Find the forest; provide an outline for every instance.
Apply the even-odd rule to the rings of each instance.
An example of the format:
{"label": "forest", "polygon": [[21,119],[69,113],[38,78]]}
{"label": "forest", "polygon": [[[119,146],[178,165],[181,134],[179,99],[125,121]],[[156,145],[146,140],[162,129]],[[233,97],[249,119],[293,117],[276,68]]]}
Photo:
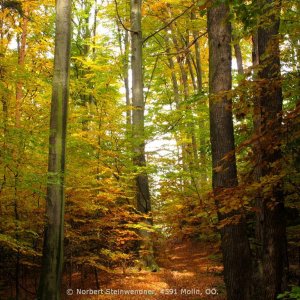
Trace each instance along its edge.
{"label": "forest", "polygon": [[300,0],[0,0],[0,300],[60,300],[64,299],[161,300],[167,299],[252,300],[300,299],[300,25]]}

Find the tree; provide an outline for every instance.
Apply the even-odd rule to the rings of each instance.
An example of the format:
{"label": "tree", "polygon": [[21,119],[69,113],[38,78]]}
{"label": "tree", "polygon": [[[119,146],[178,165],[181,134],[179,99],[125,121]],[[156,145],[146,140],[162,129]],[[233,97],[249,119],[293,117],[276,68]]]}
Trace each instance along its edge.
{"label": "tree", "polygon": [[247,238],[245,222],[241,212],[238,208],[234,208],[231,212],[226,213],[222,212],[220,195],[224,196],[224,190],[238,186],[236,161],[234,152],[235,148],[230,94],[228,93],[231,89],[232,82],[231,73],[231,27],[229,21],[229,5],[224,3],[218,4],[214,1],[208,11],[209,62],[210,121],[210,135],[212,151],[212,159],[213,171],[212,184],[217,206],[220,209],[218,215],[220,221],[228,219],[221,230],[221,238],[224,266],[224,272],[225,282],[227,289],[227,296],[229,300],[246,299],[250,299],[251,260],[249,243]]}
{"label": "tree", "polygon": [[71,28],[71,0],[57,0],[56,5],[56,25],[55,44],[53,85],[51,107],[49,148],[48,171],[46,221],[45,230],[42,268],[38,296],[39,299],[60,299],[60,288],[62,276],[63,256],[64,226],[64,192],[66,133],[68,97],[69,93],[69,72]]}
{"label": "tree", "polygon": [[[280,147],[280,131],[282,119],[281,113],[282,109],[282,97],[280,59],[279,38],[280,11],[281,7],[280,1],[266,0],[268,1],[258,1],[259,9],[266,20],[261,21],[257,34],[257,43],[259,70],[257,75],[259,87],[256,104],[256,118],[255,127],[256,133],[260,138],[259,147],[256,147],[257,155],[260,159],[260,163],[256,171],[257,176],[257,180],[263,180],[278,173],[280,159],[282,155]],[[258,241],[261,245],[260,259],[262,263],[262,284],[261,299],[274,299],[279,292],[283,291],[285,286],[287,262],[286,237],[284,203],[282,180],[277,181],[269,184],[270,188],[270,193],[262,191],[261,197],[258,200],[258,218],[257,225]]]}
{"label": "tree", "polygon": [[[131,58],[132,80],[132,104],[133,108],[132,115],[132,127],[133,149],[134,156],[133,161],[134,165],[137,167],[136,184],[136,192],[137,208],[139,212],[149,215],[145,223],[152,223],[152,219],[150,215],[151,211],[151,201],[150,196],[148,176],[145,169],[146,165],[145,150],[144,114],[145,110],[145,107],[143,91],[143,80],[142,57],[142,43],[141,12],[142,0],[131,0]],[[151,238],[146,230],[143,229],[139,231],[144,241],[141,243],[141,250],[144,251],[143,258],[145,265],[154,271],[157,267],[153,255],[153,250]]]}

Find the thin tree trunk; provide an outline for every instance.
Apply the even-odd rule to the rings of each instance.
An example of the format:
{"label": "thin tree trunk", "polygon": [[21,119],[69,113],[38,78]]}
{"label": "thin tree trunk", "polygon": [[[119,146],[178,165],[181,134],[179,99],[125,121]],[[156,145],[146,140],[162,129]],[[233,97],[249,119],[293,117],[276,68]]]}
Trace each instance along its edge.
{"label": "thin tree trunk", "polygon": [[[19,224],[20,218],[19,213],[18,192],[18,181],[19,183],[18,174],[19,170],[17,165],[17,170],[15,171],[14,178],[14,204],[15,224],[15,238],[17,242],[18,243],[19,243]],[[15,284],[16,300],[19,300],[20,294],[20,249],[18,244],[17,248],[16,256],[15,273]]]}
{"label": "thin tree trunk", "polygon": [[[2,107],[3,133],[2,132],[3,137],[3,141],[2,150],[4,155],[6,155],[7,147],[7,141],[8,119],[8,110],[7,95],[4,93],[2,93],[1,98]],[[4,42],[3,18],[4,17],[0,18],[0,54],[1,56],[5,56]],[[7,167],[7,163],[3,163],[3,177],[0,184],[0,194],[1,194],[6,184],[7,177],[6,176]],[[5,71],[6,71],[4,67],[2,67],[2,71],[0,73],[0,81],[3,81],[5,75]],[[2,207],[3,201],[0,201],[0,216],[2,216]]]}
{"label": "thin tree trunk", "polygon": [[176,109],[179,109],[180,101],[179,88],[177,79],[175,71],[175,65],[172,56],[169,54],[171,53],[170,49],[170,45],[168,37],[166,36],[165,38],[166,50],[169,66],[169,67],[171,70],[171,79],[173,87],[174,95],[174,100],[176,105]]}
{"label": "thin tree trunk", "polygon": [[61,287],[63,260],[64,220],[64,185],[66,134],[68,98],[69,94],[69,77],[70,55],[71,25],[71,0],[56,0],[56,25],[55,44],[53,85],[51,107],[50,128],[48,173],[46,219],[44,243],[43,251],[42,268],[38,294],[38,299],[43,300],[57,300],[61,298]]}
{"label": "thin tree trunk", "polygon": [[[198,38],[198,32],[194,30],[192,31],[194,40],[196,40],[195,44],[195,57],[196,67],[197,81],[198,93],[202,92],[202,74],[201,59],[201,55],[200,44]],[[196,16],[194,12],[192,11],[191,15],[191,19],[194,20],[196,19]]]}
{"label": "thin tree trunk", "polygon": [[93,35],[93,51],[92,49],[93,56],[93,60],[97,59],[96,58],[96,42],[97,26],[97,22],[98,6],[98,0],[94,0],[94,12],[93,29],[92,27]]}
{"label": "thin tree trunk", "polygon": [[[8,149],[7,148],[7,142],[8,136],[7,138],[8,126],[8,110],[7,95],[5,95],[1,96],[1,97],[3,118],[3,141],[2,150],[5,156]],[[0,185],[0,195],[3,190],[6,184],[7,176],[7,170],[8,164],[6,163],[4,163],[3,168],[3,177],[2,181]],[[2,215],[2,201],[0,201],[0,215]],[[0,80],[3,78],[1,73],[0,76]]]}
{"label": "thin tree trunk", "polygon": [[[229,5],[222,3],[215,5],[213,4],[208,11],[209,62],[209,80],[210,102],[210,134],[212,150],[213,176],[213,188],[215,197],[225,189],[234,187],[238,185],[235,155],[228,159],[222,161],[225,155],[235,150],[234,140],[233,125],[231,106],[231,101],[223,92],[230,91],[232,86],[231,71],[231,27],[229,21]],[[246,225],[240,211],[236,208],[230,214],[219,213],[219,219],[223,220],[229,217],[240,216],[236,224],[225,225],[221,230],[221,241],[224,264],[224,274],[228,300],[242,300],[251,299],[250,294],[251,270],[251,256],[249,244],[247,237]]]}
{"label": "thin tree trunk", "polygon": [[[188,74],[185,67],[186,53],[182,54],[177,54],[176,57],[178,65],[179,65],[180,73],[181,84],[183,88],[183,97],[184,101],[182,106],[182,102],[179,103],[179,109],[183,111],[182,114],[189,114],[189,107],[187,107],[186,101],[188,100],[189,96]],[[183,170],[186,174],[191,173],[192,149],[192,144],[188,142],[184,142],[181,146],[182,154],[182,160]],[[172,32],[172,40],[175,48],[178,53],[180,53],[180,47],[179,42],[176,35],[177,33],[176,26],[172,24],[170,28]],[[185,139],[190,138],[190,124],[185,124],[184,134],[187,135],[182,138]],[[188,180],[184,180],[184,190],[191,184],[193,184],[193,179],[191,175],[191,182],[188,182]],[[169,7],[169,13],[171,17],[171,11]]]}
{"label": "thin tree trunk", "polygon": [[191,60],[191,54],[189,53],[186,58],[186,62],[188,66],[188,68],[190,75],[194,91],[197,91],[197,86],[196,79],[194,73],[194,72]]}
{"label": "thin tree trunk", "polygon": [[[176,110],[179,110],[180,106],[180,96],[178,82],[175,70],[175,65],[172,56],[169,54],[171,53],[170,48],[170,42],[168,37],[166,34],[165,38],[166,50],[168,61],[168,65],[171,71],[171,80],[173,88],[173,93]],[[179,130],[174,132],[177,148],[177,161],[179,165],[182,163],[182,157],[181,159],[182,153],[182,149],[180,140],[180,135],[181,131]],[[180,177],[181,191],[183,192],[184,181],[182,177],[183,176]],[[170,105],[171,107],[171,111],[172,109],[172,105]]]}
{"label": "thin tree trunk", "polygon": [[96,267],[94,267],[94,273],[96,285],[96,289],[99,290],[100,288],[99,280],[98,276],[98,272]]}
{"label": "thin tree trunk", "polygon": [[237,63],[238,73],[239,75],[243,75],[244,74],[243,61],[242,54],[239,41],[235,40],[232,42],[234,43],[234,47],[235,55]]}
{"label": "thin tree trunk", "polygon": [[[192,31],[194,40],[196,40],[195,44],[195,66],[197,77],[197,92],[200,96],[203,90],[202,77],[201,51],[200,44],[198,38],[198,31],[194,30]],[[205,135],[200,132],[199,139],[199,144],[200,160],[199,162],[201,166],[200,184],[203,185],[205,184],[207,180],[206,168],[207,158],[206,160],[205,143],[206,145],[205,139]],[[199,119],[199,127],[200,131],[204,129],[205,127],[205,121],[203,117]],[[192,10],[191,14],[191,18],[192,20],[196,20],[196,15],[194,11]],[[199,105],[206,105],[203,103],[199,102]]]}
{"label": "thin tree trunk", "polygon": [[[256,214],[255,239],[255,245],[253,253],[255,258],[253,270],[253,275],[255,279],[253,290],[255,294],[254,295],[257,300],[264,300],[264,275],[262,259],[263,255],[263,251],[262,247],[263,241],[263,233],[262,226],[264,217],[260,210],[260,212]],[[254,132],[257,136],[262,137],[261,116],[260,96],[257,92],[260,88],[258,80],[259,59],[258,42],[258,31],[256,28],[252,35],[252,66],[253,72],[252,76],[254,84],[253,87],[253,124]],[[255,154],[255,163],[253,169],[253,181],[259,181],[262,176],[262,166],[263,162],[262,149],[263,146],[259,138],[253,144],[253,150]],[[254,202],[255,207],[262,210],[263,198],[261,194],[257,193]],[[253,0],[253,4],[257,6],[259,1]]]}
{"label": "thin tree trunk", "polygon": [[244,74],[243,61],[239,38],[235,35],[232,34],[232,41],[234,49],[235,56],[236,60],[238,73],[239,75],[243,75]]}
{"label": "thin tree trunk", "polygon": [[[21,37],[20,46],[18,50],[18,65],[22,73],[24,66],[25,62],[26,48],[27,33],[28,21],[28,9],[26,9],[25,13],[22,19],[22,27],[21,25],[22,32]],[[21,111],[21,105],[23,97],[23,84],[22,80],[18,80],[16,87],[16,98],[15,119],[15,123],[17,128],[20,127]]]}
{"label": "thin tree trunk", "polygon": [[255,31],[252,35],[252,65],[254,68],[259,64],[258,53],[258,38],[257,31]]}
{"label": "thin tree trunk", "polygon": [[125,94],[127,111],[126,112],[126,121],[127,127],[131,126],[131,108],[130,110],[131,103],[129,85],[129,81],[128,72],[129,66],[128,68],[129,52],[129,36],[128,31],[125,32],[124,45],[124,80]]}
{"label": "thin tree trunk", "polygon": [[[22,73],[24,68],[25,63],[26,47],[27,34],[28,20],[28,9],[26,9],[25,13],[22,19],[21,30],[22,30],[20,42],[18,45],[18,65],[20,73]],[[17,168],[16,172],[14,176],[14,207],[16,227],[15,237],[17,242],[19,242],[19,222],[20,218],[19,217],[18,188],[19,180],[18,176],[19,168],[19,163],[17,162],[16,168]],[[20,128],[21,114],[21,108],[23,97],[23,84],[22,80],[18,80],[16,86],[16,95],[15,120],[15,124],[16,128]],[[16,296],[16,300],[20,299],[20,250],[18,245],[18,247],[16,255],[15,282]],[[18,161],[18,155],[19,147],[16,150],[16,161]]]}
{"label": "thin tree trunk", "polygon": [[[256,216],[255,237],[256,241],[253,253],[254,259],[253,275],[257,284],[253,282],[255,285],[255,298],[258,300],[263,300],[263,279],[262,256],[262,228],[259,224],[263,221],[263,217],[261,213],[257,213]],[[257,28],[252,34],[252,76],[254,84],[253,87],[253,125],[254,131],[257,136],[261,136],[261,128],[260,124],[261,120],[261,114],[259,102],[259,95],[257,95],[258,86],[257,83],[257,68],[259,64],[258,43],[258,39]],[[255,163],[253,169],[253,180],[258,182],[262,175],[261,172],[262,159],[261,150],[261,144],[259,139],[253,143],[253,150],[255,154]],[[262,200],[261,195],[257,194],[254,200],[254,204],[257,208],[261,207]],[[257,0],[252,0],[253,5],[257,5]]]}
{"label": "thin tree trunk", "polygon": [[[200,190],[201,186],[200,183],[200,179],[197,173],[199,169],[200,163],[199,165],[199,160],[198,149],[199,149],[195,132],[196,132],[195,127],[195,123],[196,121],[192,113],[193,108],[192,105],[187,105],[186,108],[189,121],[187,125],[188,135],[192,141],[188,145],[189,162],[189,166],[192,184],[193,188],[194,187],[200,203],[202,204],[202,199],[200,194]],[[197,79],[194,75],[192,64],[191,62],[192,58],[191,53],[186,57],[187,61],[188,67],[193,84],[194,93],[197,94],[199,91],[199,81],[197,84]]]}
{"label": "thin tree trunk", "polygon": [[127,130],[128,132],[131,125],[131,107],[130,109],[131,103],[130,99],[129,78],[128,74],[129,68],[129,34],[127,30],[126,29],[124,35],[124,39],[122,39],[122,37],[121,30],[118,25],[118,30],[119,46],[121,54],[123,57],[122,61],[123,67],[122,79],[123,79],[125,91],[126,109],[126,120]]}

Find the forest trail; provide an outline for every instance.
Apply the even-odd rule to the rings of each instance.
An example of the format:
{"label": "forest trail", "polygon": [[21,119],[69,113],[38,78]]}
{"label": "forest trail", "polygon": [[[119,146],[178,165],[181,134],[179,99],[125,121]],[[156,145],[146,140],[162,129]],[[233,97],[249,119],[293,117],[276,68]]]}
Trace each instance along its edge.
{"label": "forest trail", "polygon": [[[103,295],[76,295],[78,290],[74,287],[72,296],[66,296],[65,299],[74,300],[92,299],[93,300],[99,299],[116,300],[145,300],[150,299],[157,300],[172,299],[189,300],[199,300],[201,299],[222,300],[226,299],[224,293],[224,283],[221,275],[222,269],[221,263],[216,259],[214,254],[216,251],[213,247],[207,244],[184,242],[180,244],[173,244],[171,243],[166,246],[158,260],[161,269],[157,272],[135,271],[131,269],[126,270],[126,274],[111,274],[109,280],[104,283],[100,278],[102,290],[103,288]],[[119,294],[115,295],[104,294],[108,289]],[[137,295],[139,290],[149,291],[149,294]],[[137,294],[125,295],[120,295],[120,291],[124,293],[132,291]],[[206,295],[210,293],[214,295]]]}

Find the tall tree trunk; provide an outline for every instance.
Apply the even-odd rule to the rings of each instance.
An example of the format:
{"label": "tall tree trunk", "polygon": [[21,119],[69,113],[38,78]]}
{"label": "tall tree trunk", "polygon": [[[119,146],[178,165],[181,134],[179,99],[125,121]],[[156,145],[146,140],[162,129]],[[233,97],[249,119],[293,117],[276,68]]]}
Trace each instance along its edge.
{"label": "tall tree trunk", "polygon": [[[142,55],[142,43],[141,12],[142,0],[131,0],[131,50],[132,88],[132,104],[133,108],[132,115],[132,125],[133,147],[134,155],[133,162],[136,167],[142,169],[146,167],[145,148],[144,117],[145,105],[144,101],[143,86]],[[151,201],[150,196],[148,176],[146,170],[139,170],[136,179],[136,199],[138,212],[139,211],[150,216],[145,221],[149,226],[152,222],[151,215]],[[157,268],[154,258],[153,251],[153,247],[150,234],[145,230],[140,230],[140,234],[143,239],[140,249],[145,266],[153,270]]]}
{"label": "tall tree trunk", "polygon": [[[202,93],[202,74],[201,59],[201,55],[200,44],[198,38],[198,31],[194,30],[191,32],[193,33],[193,37],[195,41],[195,60],[197,79],[197,84],[199,94],[201,91]],[[194,11],[192,11],[191,15],[191,19],[194,20],[196,19],[196,16]]]}
{"label": "tall tree trunk", "polygon": [[[189,168],[191,179],[191,183],[195,190],[198,197],[200,203],[202,204],[202,199],[200,193],[201,186],[200,179],[198,173],[200,164],[199,159],[198,151],[199,147],[198,148],[198,143],[195,132],[196,132],[195,125],[196,121],[198,124],[199,122],[198,118],[195,119],[192,112],[194,108],[193,105],[186,105],[187,114],[189,121],[187,125],[188,136],[191,142],[189,142],[187,147],[189,159]],[[186,58],[191,78],[193,85],[194,92],[196,95],[199,91],[199,83],[193,72],[192,57],[191,53],[189,53]],[[197,76],[197,71],[196,74]]]}
{"label": "tall tree trunk", "polygon": [[[216,198],[224,189],[234,187],[238,185],[235,154],[228,159],[222,161],[225,155],[235,150],[234,140],[233,125],[231,106],[231,101],[225,93],[231,90],[232,85],[231,70],[231,27],[229,21],[229,6],[224,3],[217,4],[215,0],[208,12],[209,61],[209,80],[210,102],[210,134],[212,150],[213,178],[213,188]],[[224,274],[228,300],[251,299],[250,294],[251,268],[251,256],[249,244],[246,231],[246,225],[240,211],[236,208],[230,214],[219,213],[219,219],[223,220],[229,217],[239,216],[238,221],[234,224],[224,225],[221,231],[221,238],[224,266]]]}
{"label": "tall tree trunk", "polygon": [[131,124],[131,108],[130,110],[131,102],[130,97],[129,82],[128,69],[129,69],[128,65],[129,57],[129,36],[128,31],[125,32],[124,43],[124,80],[125,94],[127,111],[126,112],[126,122],[128,129]]}
{"label": "tall tree trunk", "polygon": [[[205,127],[205,121],[203,117],[199,117],[199,144],[200,144],[199,148],[200,158],[199,162],[201,166],[200,183],[201,185],[205,185],[206,181],[207,181],[206,166],[207,158],[206,160],[205,146],[206,142],[205,139],[205,135],[201,132]],[[199,42],[198,35],[198,31],[194,30],[191,32],[193,33],[193,37],[195,41],[195,65],[197,81],[197,92],[199,95],[203,92],[202,75],[201,52],[200,44]],[[192,20],[196,20],[196,15],[194,11],[192,10],[191,14],[191,18]],[[205,105],[201,100],[198,105]]]}
{"label": "tall tree trunk", "polygon": [[71,0],[56,0],[56,25],[55,44],[53,85],[51,106],[50,129],[48,171],[46,219],[41,276],[38,294],[38,299],[43,300],[47,300],[51,299],[55,300],[60,299],[62,274],[63,258],[64,222],[64,183],[65,159],[67,112],[69,89],[70,42],[71,38]]}
{"label": "tall tree trunk", "polygon": [[[171,80],[173,89],[173,93],[176,110],[178,111],[180,107],[180,98],[179,87],[177,78],[175,70],[175,64],[171,55],[170,44],[170,40],[168,36],[169,35],[165,35],[165,40],[166,50],[168,62],[168,67],[170,68],[171,72]],[[182,163],[182,157],[181,159],[182,154],[181,139],[180,134],[181,136],[181,131],[179,130],[174,132],[177,148],[177,161],[179,165]],[[180,179],[181,192],[183,192],[184,182],[183,177],[181,174]],[[172,111],[172,103],[170,107]]]}
{"label": "tall tree trunk", "polygon": [[[262,214],[257,213],[255,217],[256,218],[255,235],[255,245],[253,253],[254,259],[253,275],[257,284],[253,283],[255,286],[255,298],[258,300],[263,300],[263,279],[262,256],[262,229],[260,225],[262,221]],[[253,86],[253,95],[252,93],[253,100],[253,126],[255,134],[259,136],[261,135],[260,128],[260,113],[259,96],[257,93],[258,88],[257,81],[257,68],[259,64],[258,45],[258,40],[257,25],[252,35],[252,78],[254,83]],[[259,181],[261,174],[262,157],[261,152],[261,144],[259,140],[253,142],[253,150],[255,154],[255,161],[253,169],[253,181]],[[261,195],[257,194],[255,198],[253,205],[256,207],[260,207],[262,202]],[[257,0],[252,0],[253,6],[257,6]]]}
{"label": "tall tree trunk", "polygon": [[[92,36],[92,34],[96,33],[97,23],[94,23],[91,31],[90,27],[92,8],[92,2],[89,0],[84,0],[81,4],[83,10],[84,16],[82,22],[81,27],[78,34],[78,38],[83,40],[82,49],[80,52],[83,57],[83,59],[87,59],[89,53],[91,48],[91,38],[93,42],[95,40],[95,36]],[[89,131],[90,120],[91,118],[90,107],[90,103],[93,103],[93,97],[91,93],[86,93],[84,92],[80,94],[81,103],[85,107],[86,111],[85,116],[82,121],[82,131]],[[87,80],[86,85],[86,89],[93,89],[93,83]],[[87,71],[83,69],[81,75],[83,79],[87,73]],[[94,8],[94,13],[98,12],[97,11],[97,4],[98,3],[94,2],[95,7]],[[93,54],[93,59],[95,59],[95,54]],[[97,20],[94,18],[93,23]],[[93,52],[96,50],[93,48]]]}
{"label": "tall tree trunk", "polygon": [[[22,23],[21,27],[22,31],[21,35],[20,44],[18,51],[18,65],[20,69],[21,73],[23,71],[22,69],[24,68],[26,51],[27,30],[28,24],[28,17],[29,13],[28,12],[28,8],[26,8],[25,13],[22,19]],[[22,80],[18,80],[16,87],[16,98],[15,119],[15,124],[17,128],[20,127],[21,111],[21,104],[23,97],[23,84]]]}
{"label": "tall tree trunk", "polygon": [[257,66],[259,62],[258,57],[258,38],[257,31],[255,31],[252,35],[252,66],[255,67]]}
{"label": "tall tree trunk", "polygon": [[[274,0],[259,0],[258,3],[263,15],[267,16],[267,24],[260,24],[257,34],[257,44],[259,68],[257,76],[260,85],[256,108],[255,131],[260,137],[260,147],[256,149],[261,153],[256,153],[261,159],[261,163],[258,168],[257,175],[261,177],[272,175],[274,171],[271,166],[280,160],[281,156],[280,143],[280,136],[282,101],[282,95],[280,69],[279,31],[281,2]],[[287,265],[286,233],[284,211],[284,200],[282,188],[282,183],[280,180],[272,186],[272,195],[264,196],[260,198],[257,227],[258,237],[262,247],[261,255],[262,267],[262,299],[270,300],[275,299],[277,294],[285,288],[286,281]]]}
{"label": "tall tree trunk", "polygon": [[[132,53],[132,102],[133,106],[132,119],[134,150],[134,162],[136,166],[142,167],[146,166],[145,152],[144,119],[144,112],[143,83],[142,60],[142,43],[141,20],[141,0],[131,0],[131,21]],[[148,176],[144,173],[137,176],[137,204],[138,210],[144,213],[147,213],[151,211],[150,197],[148,181]]]}
{"label": "tall tree trunk", "polygon": [[196,78],[194,74],[194,72],[192,64],[192,60],[191,53],[188,53],[186,57],[186,64],[187,64],[191,79],[193,87],[193,90],[196,91],[197,91],[197,87]]}
{"label": "tall tree trunk", "polygon": [[[171,24],[170,28],[172,32],[172,40],[175,48],[178,54],[176,55],[177,63],[179,64],[180,74],[181,83],[183,87],[183,98],[184,102],[179,104],[179,109],[181,109],[185,115],[188,122],[185,123],[184,135],[183,139],[189,140],[186,142],[182,143],[182,161],[183,169],[186,174],[190,174],[189,182],[186,180],[184,180],[184,189],[191,185],[195,188],[196,192],[199,194],[198,181],[194,174],[194,168],[198,162],[198,157],[193,159],[193,155],[198,156],[196,144],[196,140],[195,133],[194,124],[191,112],[191,106],[187,104],[188,99],[190,95],[188,77],[188,73],[187,69],[191,70],[190,71],[192,81],[195,81],[193,78],[194,76],[191,64],[189,60],[189,56],[187,53],[181,54],[181,50],[179,42],[177,36],[178,32],[176,24]],[[169,9],[169,15],[172,16],[170,7]],[[189,37],[188,35],[186,42],[187,45],[189,43],[188,39]]]}
{"label": "tall tree trunk", "polygon": [[243,61],[241,49],[240,44],[238,40],[234,39],[233,42],[235,55],[237,64],[238,72],[239,75],[243,75],[244,74]]}
{"label": "tall tree trunk", "polygon": [[[14,204],[15,224],[15,238],[17,242],[18,243],[19,243],[19,229],[20,231],[19,224],[20,219],[19,215],[18,190],[19,179],[18,178],[18,166],[16,172],[14,175]],[[20,248],[18,244],[17,248],[16,256],[15,271],[15,284],[16,300],[20,300]]]}
{"label": "tall tree trunk", "polygon": [[168,36],[165,36],[166,51],[168,60],[169,67],[171,71],[171,78],[173,89],[174,100],[176,105],[176,109],[179,109],[180,102],[180,98],[179,89],[178,83],[175,70],[175,65],[173,59],[171,55],[170,46],[170,44]]}
{"label": "tall tree trunk", "polygon": [[129,35],[128,30],[125,30],[124,37],[122,36],[122,32],[120,27],[117,22],[118,30],[118,39],[120,51],[123,58],[122,59],[123,71],[121,75],[124,83],[125,92],[126,108],[126,119],[127,131],[129,131],[129,127],[131,126],[131,108],[130,110],[131,103],[130,98],[129,77]]}
{"label": "tall tree trunk", "polygon": [[94,17],[92,30],[93,34],[93,38],[92,42],[93,46],[92,50],[93,56],[93,60],[97,59],[96,58],[96,43],[97,27],[97,22],[98,6],[98,0],[94,0]]}

